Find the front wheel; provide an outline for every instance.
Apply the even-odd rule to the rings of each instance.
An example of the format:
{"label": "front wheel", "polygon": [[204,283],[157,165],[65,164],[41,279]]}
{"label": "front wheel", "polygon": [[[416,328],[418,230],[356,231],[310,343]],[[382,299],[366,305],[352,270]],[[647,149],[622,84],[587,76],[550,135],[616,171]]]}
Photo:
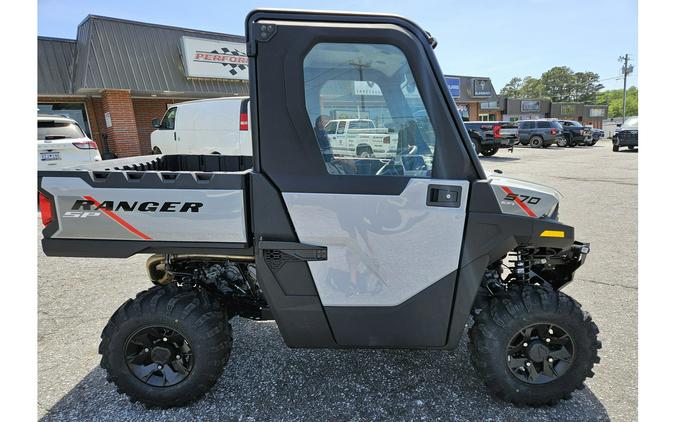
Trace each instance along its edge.
{"label": "front wheel", "polygon": [[581,306],[569,296],[547,287],[524,286],[512,288],[504,297],[493,298],[489,308],[478,313],[474,324],[470,330],[470,349],[472,361],[489,390],[497,397],[517,405],[541,406],[554,404],[563,399],[568,399],[574,390],[583,388],[585,379],[593,376],[592,366],[600,361],[598,354],[601,344],[597,338],[599,330],[589,315],[581,310]]}
{"label": "front wheel", "polygon": [[613,153],[614,152],[618,152],[619,150],[619,146],[620,145],[614,144],[612,148]]}
{"label": "front wheel", "polygon": [[116,311],[102,332],[99,352],[102,356],[101,365],[108,373],[107,380],[117,385],[118,392],[126,394],[133,401],[139,401],[147,406],[164,408],[185,405],[200,398],[215,384],[229,358],[232,340],[226,311],[215,296],[203,289],[186,286],[167,285],[153,287],[137,295],[135,299],[129,300]]}

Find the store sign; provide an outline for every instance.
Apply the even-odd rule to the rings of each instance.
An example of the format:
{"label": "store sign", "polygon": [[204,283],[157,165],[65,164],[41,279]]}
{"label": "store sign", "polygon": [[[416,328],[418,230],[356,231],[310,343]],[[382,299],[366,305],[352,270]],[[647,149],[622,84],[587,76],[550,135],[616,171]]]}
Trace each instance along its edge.
{"label": "store sign", "polygon": [[590,108],[589,111],[589,117],[604,117],[605,115],[605,109],[603,108]]}
{"label": "store sign", "polygon": [[180,40],[180,46],[185,74],[187,78],[211,78],[237,80],[248,80],[248,59],[245,44],[184,36]]}
{"label": "store sign", "polygon": [[376,83],[369,81],[354,81],[354,95],[375,96],[382,96],[382,93],[379,87]]}
{"label": "store sign", "polygon": [[575,105],[571,104],[563,104],[559,107],[561,107],[561,115],[566,116],[570,115],[574,115],[576,111],[576,109]]}
{"label": "store sign", "polygon": [[445,81],[452,96],[452,97],[456,98],[460,97],[460,78],[452,77],[445,77]]}
{"label": "store sign", "polygon": [[521,111],[524,112],[540,111],[540,101],[534,100],[522,100],[521,103]]}
{"label": "store sign", "polygon": [[473,79],[473,88],[474,96],[492,96],[491,88],[491,84],[489,79]]}

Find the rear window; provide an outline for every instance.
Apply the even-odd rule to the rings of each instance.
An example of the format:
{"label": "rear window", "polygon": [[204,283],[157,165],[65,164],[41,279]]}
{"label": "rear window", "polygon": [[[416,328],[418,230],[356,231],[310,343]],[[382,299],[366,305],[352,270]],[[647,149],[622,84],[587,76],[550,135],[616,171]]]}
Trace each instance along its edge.
{"label": "rear window", "polygon": [[356,121],[350,121],[349,126],[350,130],[355,129],[371,129],[375,127],[373,122],[369,120],[358,120]]}
{"label": "rear window", "polygon": [[540,121],[536,122],[536,127],[539,128],[551,128],[552,126],[551,122],[549,121]]}
{"label": "rear window", "polygon": [[38,121],[38,140],[74,139],[83,138],[85,136],[80,128],[77,124],[71,122],[57,121]]}

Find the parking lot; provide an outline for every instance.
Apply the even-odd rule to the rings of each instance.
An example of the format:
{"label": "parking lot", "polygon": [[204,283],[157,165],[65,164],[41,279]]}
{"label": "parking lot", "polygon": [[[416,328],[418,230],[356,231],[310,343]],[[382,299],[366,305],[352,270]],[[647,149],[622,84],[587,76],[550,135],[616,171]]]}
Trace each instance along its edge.
{"label": "parking lot", "polygon": [[117,260],[45,257],[38,244],[39,265],[38,342],[38,416],[47,420],[182,420],[189,419],[224,420],[481,420],[501,421],[520,420],[635,420],[637,416],[637,151],[612,152],[610,141],[604,140],[592,147],[534,149],[516,146],[514,152],[500,151],[493,157],[481,159],[486,170],[500,169],[507,176],[534,181],[557,188],[563,195],[560,220],[576,227],[576,238],[591,242],[591,254],[565,292],[577,299],[593,316],[601,331],[602,359],[586,389],[575,393],[572,399],[552,408],[516,408],[491,398],[470,365],[465,340],[456,351],[359,350],[293,350],[286,347],[274,323],[233,319],[234,345],[230,361],[217,385],[205,398],[186,408],[150,411],[116,393],[114,387],[106,382],[97,351],[100,332],[114,310],[128,298],[150,286],[144,267],[146,256]]}

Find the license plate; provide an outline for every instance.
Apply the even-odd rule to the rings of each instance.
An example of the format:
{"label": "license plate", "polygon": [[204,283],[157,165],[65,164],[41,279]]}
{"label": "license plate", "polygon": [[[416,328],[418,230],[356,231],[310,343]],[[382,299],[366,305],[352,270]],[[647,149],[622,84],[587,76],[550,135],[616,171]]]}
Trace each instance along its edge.
{"label": "license plate", "polygon": [[40,153],[41,159],[43,161],[48,161],[59,160],[61,159],[60,152],[48,152],[44,153]]}

